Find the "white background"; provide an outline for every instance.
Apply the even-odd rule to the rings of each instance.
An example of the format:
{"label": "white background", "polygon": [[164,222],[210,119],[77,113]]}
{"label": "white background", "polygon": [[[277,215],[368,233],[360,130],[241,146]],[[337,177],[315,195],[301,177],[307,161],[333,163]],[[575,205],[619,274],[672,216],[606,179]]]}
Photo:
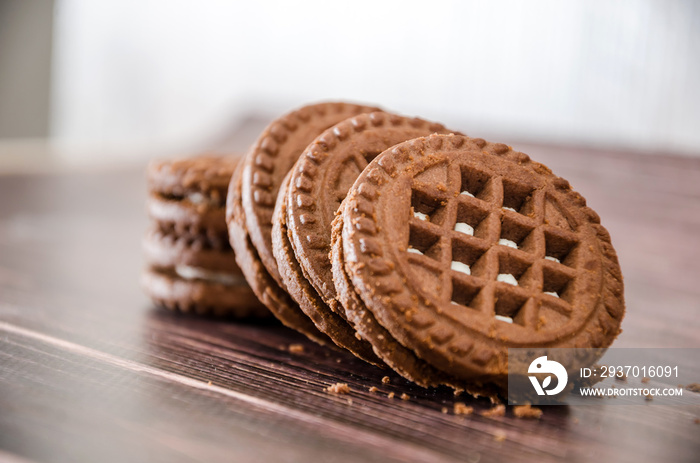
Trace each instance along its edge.
{"label": "white background", "polygon": [[475,136],[489,137],[495,141],[527,140],[700,155],[700,2],[648,0],[630,1],[539,0],[457,1],[276,1],[123,0],[119,1],[59,0],[56,5],[51,130],[63,147],[91,147],[89,156],[105,155],[116,145],[149,150],[186,150],[204,148],[211,138],[255,113],[269,118],[310,101],[342,99],[373,103],[398,112],[437,120]]}

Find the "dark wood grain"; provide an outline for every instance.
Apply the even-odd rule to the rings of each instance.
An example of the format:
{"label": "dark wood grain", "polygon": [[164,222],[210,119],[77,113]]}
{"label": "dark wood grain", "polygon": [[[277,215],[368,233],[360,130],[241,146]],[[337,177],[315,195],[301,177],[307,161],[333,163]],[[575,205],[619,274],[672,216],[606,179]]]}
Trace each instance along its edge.
{"label": "dark wood grain", "polygon": [[[540,421],[525,421],[512,417],[486,418],[477,414],[490,406],[486,401],[454,397],[449,389],[425,390],[343,353],[316,346],[277,324],[259,325],[182,316],[154,309],[137,286],[142,262],[139,242],[145,228],[143,171],[140,167],[121,171],[0,177],[0,459],[14,456],[39,461],[560,461],[696,461],[700,450],[699,409],[646,405],[632,406],[547,407]],[[628,311],[617,346],[700,347],[700,160],[536,146],[516,146],[568,178],[600,214],[618,251],[625,278]],[[441,413],[442,406],[451,409],[456,399],[475,406],[477,413],[464,417]],[[352,393],[337,397],[322,390],[335,382],[348,382]],[[303,343],[303,353],[289,353],[291,343]],[[381,384],[383,375],[391,376],[391,384]],[[378,393],[367,392],[372,385],[380,388]]]}

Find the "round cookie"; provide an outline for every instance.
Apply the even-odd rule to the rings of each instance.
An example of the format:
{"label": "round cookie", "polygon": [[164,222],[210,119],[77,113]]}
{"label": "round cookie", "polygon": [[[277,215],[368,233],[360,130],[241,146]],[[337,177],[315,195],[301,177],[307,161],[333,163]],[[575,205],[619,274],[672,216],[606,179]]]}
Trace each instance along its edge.
{"label": "round cookie", "polygon": [[220,156],[208,154],[189,158],[155,160],[150,163],[147,169],[147,183],[149,190],[146,206],[149,218],[157,223],[163,231],[181,236],[187,235],[191,236],[206,235],[218,250],[229,248],[227,241],[227,231],[225,217],[225,198],[231,176],[240,158],[239,156]]}
{"label": "round cookie", "polygon": [[242,274],[232,280],[230,284],[198,278],[184,278],[172,269],[162,269],[150,267],[143,272],[141,281],[144,291],[156,304],[177,311],[203,315],[226,316],[236,318],[251,318],[262,319],[271,317],[270,312],[259,301],[247,285]]}
{"label": "round cookie", "polygon": [[163,232],[157,225],[147,232],[143,242],[144,257],[151,266],[163,268],[180,265],[198,268],[203,268],[215,272],[224,272],[242,276],[242,272],[236,263],[233,251],[229,246],[226,250],[217,249],[205,236],[197,235],[176,235],[172,233]]}
{"label": "round cookie", "polygon": [[288,238],[288,232],[286,223],[287,211],[287,206],[284,200],[289,186],[290,173],[284,179],[273,216],[272,242],[274,255],[278,264],[280,273],[288,292],[299,305],[301,309],[313,322],[320,331],[325,334],[337,345],[348,350],[361,359],[379,366],[384,365],[374,353],[370,344],[356,337],[354,329],[341,317],[329,309],[315,292],[306,279],[297,261]]}
{"label": "round cookie", "polygon": [[215,206],[211,204],[194,203],[188,198],[177,199],[164,196],[154,192],[149,195],[146,202],[147,212],[150,219],[158,223],[161,229],[165,231],[171,231],[179,235],[188,235],[193,236],[204,234],[217,241],[220,236],[226,237],[227,231],[223,204]]}
{"label": "round cookie", "polygon": [[174,159],[167,159],[155,160],[150,163],[147,170],[147,180],[149,190],[168,196],[181,197],[197,193],[208,196],[212,200],[223,206],[232,173],[239,161],[240,156],[205,154],[199,156]]}
{"label": "round cookie", "polygon": [[379,108],[343,103],[321,103],[303,107],[281,117],[273,122],[265,129],[246,155],[241,166],[241,202],[244,210],[245,224],[251,241],[261,261],[268,272],[278,284],[282,284],[272,251],[271,232],[272,224],[271,220],[278,192],[284,178],[306,147],[323,131],[339,122],[362,113],[379,111]]}
{"label": "round cookie", "polygon": [[245,217],[241,202],[241,170],[239,166],[232,176],[226,203],[226,213],[230,243],[235,253],[235,259],[250,287],[259,300],[268,308],[271,313],[285,325],[304,334],[310,339],[322,345],[328,345],[332,344],[326,335],[318,331],[313,323],[301,310],[286,292],[277,283],[270,275],[262,264],[245,228]]}
{"label": "round cookie", "polygon": [[[527,155],[513,151],[507,146],[454,135],[434,135],[400,144],[377,157],[359,177],[344,202],[337,224],[334,264],[345,272],[358,301],[395,340],[437,369],[470,384],[507,387],[507,348],[512,347],[608,347],[619,333],[624,311],[622,275],[608,232],[600,225],[598,215],[585,205],[585,199],[543,165],[530,161]],[[382,346],[372,343],[380,354]]]}
{"label": "round cookie", "polygon": [[[407,140],[436,133],[451,133],[443,125],[416,118],[410,118],[382,112],[376,112],[356,116],[329,128],[308,146],[291,171],[290,187],[286,196],[288,232],[295,257],[312,289],[301,293],[291,292],[292,297],[301,304],[305,294],[312,293],[311,300],[320,296],[325,303],[321,310],[327,311],[328,307],[345,317],[344,311],[338,309],[329,256],[331,244],[331,225],[336,212],[351,186],[370,161],[382,152],[394,145]],[[284,198],[280,193],[278,202]]]}

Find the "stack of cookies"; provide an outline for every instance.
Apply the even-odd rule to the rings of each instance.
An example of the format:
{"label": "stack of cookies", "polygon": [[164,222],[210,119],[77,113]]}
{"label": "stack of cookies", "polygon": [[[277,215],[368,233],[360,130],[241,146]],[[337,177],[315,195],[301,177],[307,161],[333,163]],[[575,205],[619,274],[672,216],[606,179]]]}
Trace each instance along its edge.
{"label": "stack of cookies", "polygon": [[423,387],[445,385],[492,397],[507,388],[507,349],[511,347],[608,347],[619,333],[624,311],[622,274],[608,234],[582,196],[546,167],[507,146],[461,135],[434,122],[392,114],[373,107],[339,103],[321,103],[301,108],[270,123],[234,170],[228,188],[225,219],[236,263],[256,296],[279,321],[321,344],[338,346],[373,364],[388,367]]}
{"label": "stack of cookies", "polygon": [[235,261],[233,252],[228,242],[224,213],[226,192],[232,174],[238,162],[238,157],[201,156],[185,159],[155,161],[148,166],[147,177],[149,192],[147,208],[151,224],[143,243],[147,267],[142,276],[143,289],[159,305],[178,311],[243,318],[252,317],[269,317],[269,313],[251,291]]}

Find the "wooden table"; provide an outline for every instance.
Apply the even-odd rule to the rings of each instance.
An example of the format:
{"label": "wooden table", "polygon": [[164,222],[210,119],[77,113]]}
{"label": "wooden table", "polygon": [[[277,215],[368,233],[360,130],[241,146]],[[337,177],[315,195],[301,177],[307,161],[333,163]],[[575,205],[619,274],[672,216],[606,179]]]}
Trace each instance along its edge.
{"label": "wooden table", "polygon": [[[143,167],[118,171],[0,176],[0,460],[76,462],[81,461],[472,461],[697,461],[700,457],[700,410],[656,405],[620,406],[546,407],[541,421],[516,420],[510,409],[503,418],[484,418],[477,413],[489,407],[487,402],[453,397],[449,390],[423,390],[389,373],[391,384],[381,384],[385,372],[344,354],[316,346],[277,324],[264,326],[180,316],[153,308],[137,284],[142,263],[140,241],[145,228]],[[628,311],[617,347],[700,347],[700,161],[680,158],[518,145],[568,179],[588,199],[612,234],[624,270]],[[474,406],[478,412],[468,417],[441,413],[442,406],[451,409],[456,399]],[[338,397],[324,392],[324,386],[347,381],[353,392]],[[289,353],[291,343],[303,343],[304,353]],[[379,393],[368,393],[369,386],[378,386]]]}

